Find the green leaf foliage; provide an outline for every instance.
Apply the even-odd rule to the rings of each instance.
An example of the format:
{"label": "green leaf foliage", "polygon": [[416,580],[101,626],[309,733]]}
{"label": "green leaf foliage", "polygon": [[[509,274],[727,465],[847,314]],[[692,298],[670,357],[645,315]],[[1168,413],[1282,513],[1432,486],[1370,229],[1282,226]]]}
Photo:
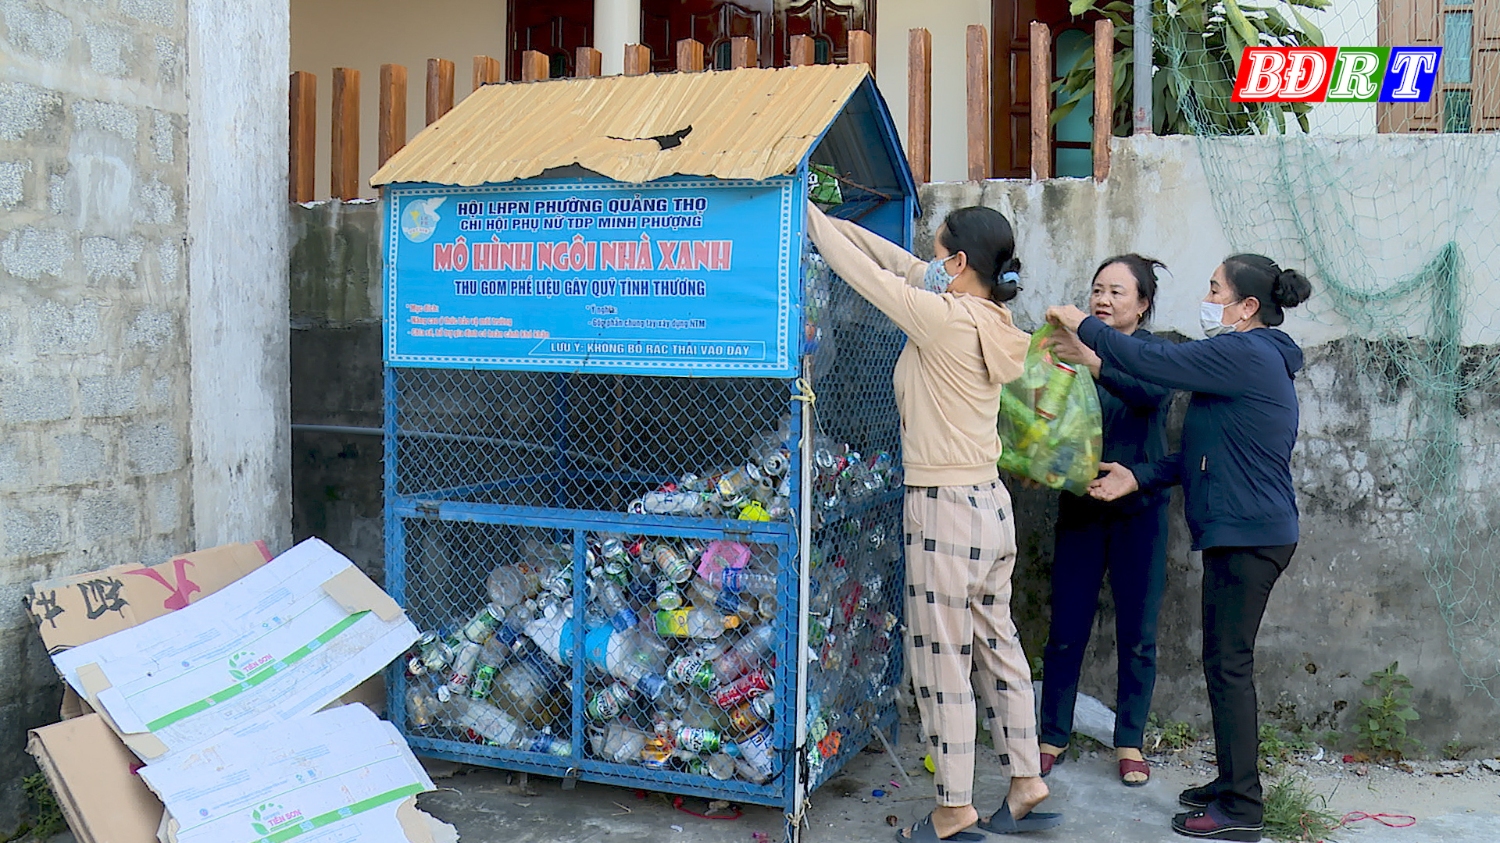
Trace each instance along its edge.
{"label": "green leaf foliage", "polygon": [[[1324,34],[1297,8],[1321,10],[1329,8],[1332,0],[1259,0],[1254,4],[1237,0],[1152,0],[1153,72],[1153,128],[1157,134],[1240,134],[1285,132],[1292,117],[1303,132],[1310,131],[1307,103],[1272,105],[1233,102],[1232,89],[1245,46],[1323,46]],[[1069,0],[1073,16],[1104,16],[1116,23],[1114,134],[1124,136],[1131,132],[1135,37],[1132,4],[1121,0]],[[1052,118],[1053,125],[1073,111],[1081,99],[1093,92],[1094,68],[1092,51],[1087,51],[1054,87],[1058,97]]]}

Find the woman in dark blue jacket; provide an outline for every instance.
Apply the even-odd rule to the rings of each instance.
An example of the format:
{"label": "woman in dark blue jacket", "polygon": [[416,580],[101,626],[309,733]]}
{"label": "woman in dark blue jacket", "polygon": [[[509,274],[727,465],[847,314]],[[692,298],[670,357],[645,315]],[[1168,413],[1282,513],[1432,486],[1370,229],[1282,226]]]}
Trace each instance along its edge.
{"label": "woman in dark blue jacket", "polygon": [[[1156,627],[1165,584],[1168,495],[1160,490],[1109,503],[1063,492],[1056,524],[1049,635],[1044,653],[1044,674],[1039,732],[1043,776],[1066,750],[1072,730],[1079,675],[1097,610],[1099,593],[1107,571],[1115,605],[1118,652],[1117,715],[1114,739],[1121,781],[1128,786],[1144,785],[1150,774],[1141,750],[1156,677]],[[1165,415],[1172,389],[1133,376],[1106,362],[1070,333],[1060,333],[1051,348],[1065,361],[1089,367],[1096,381],[1103,417],[1103,457],[1106,462],[1134,465],[1161,460],[1166,454]],[[1120,333],[1147,342],[1164,342],[1141,326],[1153,309],[1159,262],[1133,253],[1106,259],[1094,275],[1089,304],[1094,317]]]}
{"label": "woman in dark blue jacket", "polygon": [[1214,782],[1182,792],[1178,800],[1191,810],[1172,819],[1174,832],[1205,839],[1259,841],[1263,826],[1262,792],[1257,767],[1257,704],[1253,679],[1255,639],[1271,589],[1292,558],[1299,538],[1298,513],[1289,465],[1298,427],[1298,403],[1293,380],[1303,361],[1302,351],[1288,335],[1274,328],[1282,323],[1285,309],[1300,305],[1312,293],[1308,280],[1295,270],[1284,270],[1263,255],[1232,255],[1214,273],[1200,315],[1207,340],[1178,344],[1152,344],[1128,337],[1071,307],[1048,309],[1048,320],[1072,332],[1108,364],[1157,385],[1193,392],[1178,452],[1163,459],[1130,466],[1114,463],[1100,466],[1106,473],[1091,486],[1091,495],[1104,501],[1183,484],[1186,515],[1195,549],[1203,551],[1203,660],[1213,719],[1219,774]]}

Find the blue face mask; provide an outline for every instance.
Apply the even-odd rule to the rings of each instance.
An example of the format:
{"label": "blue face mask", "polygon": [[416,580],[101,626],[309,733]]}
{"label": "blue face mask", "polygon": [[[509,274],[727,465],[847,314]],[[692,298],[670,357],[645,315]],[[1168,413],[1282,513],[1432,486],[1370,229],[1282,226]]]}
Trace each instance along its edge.
{"label": "blue face mask", "polygon": [[924,279],[924,288],[930,292],[942,294],[946,291],[956,276],[949,274],[945,267],[946,259],[940,258],[935,258],[927,264]]}

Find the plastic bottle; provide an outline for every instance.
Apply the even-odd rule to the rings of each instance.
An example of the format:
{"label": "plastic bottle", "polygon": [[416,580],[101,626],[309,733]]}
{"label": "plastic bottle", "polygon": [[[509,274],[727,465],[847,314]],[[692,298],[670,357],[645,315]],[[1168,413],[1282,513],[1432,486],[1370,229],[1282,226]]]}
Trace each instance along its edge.
{"label": "plastic bottle", "polygon": [[518,720],[537,728],[547,726],[567,707],[559,686],[564,672],[555,664],[534,650],[530,650],[498,672],[492,681],[490,695],[497,706]]}
{"label": "plastic bottle", "polygon": [[458,728],[473,734],[490,744],[506,748],[515,748],[521,739],[524,729],[516,719],[488,702],[456,696],[449,705],[453,713],[452,724]]}
{"label": "plastic bottle", "polygon": [[626,630],[638,624],[639,620],[637,613],[618,584],[608,579],[599,579],[594,582],[595,593],[599,604],[610,624],[619,630]]}
{"label": "plastic bottle", "polygon": [[590,666],[617,679],[652,701],[660,699],[667,686],[665,678],[668,650],[658,641],[652,641],[637,628],[621,631],[609,626],[601,626],[589,630],[586,639],[586,656]]}
{"label": "plastic bottle", "polygon": [[724,615],[708,607],[693,607],[691,608],[657,612],[655,616],[656,632],[660,637],[706,639],[719,638],[726,630],[737,628],[742,622],[737,615]]}
{"label": "plastic bottle", "polygon": [[622,764],[639,764],[648,737],[645,733],[622,722],[616,721],[605,726],[592,728],[589,732],[590,745],[595,755],[605,761]]}
{"label": "plastic bottle", "polygon": [[701,578],[695,578],[689,582],[689,589],[694,599],[701,605],[711,605],[726,614],[736,614],[744,621],[754,620],[757,616],[754,597],[750,595],[741,595],[716,589]]}
{"label": "plastic bottle", "polygon": [[755,572],[748,568],[740,568],[724,567],[716,557],[710,557],[705,553],[704,557],[698,564],[698,574],[714,588],[738,594],[773,595],[777,588],[776,576]]}
{"label": "plastic bottle", "polygon": [[488,576],[486,583],[487,591],[491,602],[502,609],[508,610],[536,594],[541,588],[541,581],[535,574],[516,565],[504,564],[495,567]]}
{"label": "plastic bottle", "polygon": [[1054,359],[1048,372],[1048,378],[1040,396],[1036,403],[1036,414],[1050,421],[1058,417],[1066,406],[1067,398],[1077,374],[1077,369],[1063,361]]}
{"label": "plastic bottle", "polygon": [[735,759],[726,753],[721,751],[709,757],[707,764],[708,773],[716,780],[725,781],[732,779],[736,771],[736,764]]}
{"label": "plastic bottle", "polygon": [[541,617],[536,618],[526,624],[525,633],[555,664],[566,667],[571,663],[574,647],[571,603],[551,605]]}
{"label": "plastic bottle", "polygon": [[717,659],[713,663],[714,672],[720,684],[727,684],[753,669],[770,653],[777,640],[776,632],[773,626],[766,624],[753,630]]}

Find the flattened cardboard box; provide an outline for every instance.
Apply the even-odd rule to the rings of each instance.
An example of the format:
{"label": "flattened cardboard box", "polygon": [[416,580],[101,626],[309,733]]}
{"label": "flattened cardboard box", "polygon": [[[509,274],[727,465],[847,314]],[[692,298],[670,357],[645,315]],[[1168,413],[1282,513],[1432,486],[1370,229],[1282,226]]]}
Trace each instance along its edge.
{"label": "flattened cardboard box", "polygon": [[30,731],[27,749],[47,777],[69,826],[79,843],[156,843],[158,827],[163,818],[164,806],[134,771],[140,763],[118,738],[100,714],[90,714]]}
{"label": "flattened cardboard box", "polygon": [[199,603],[52,657],[55,665],[74,689],[84,695],[139,757],[154,764],[227,732],[245,737],[281,722],[315,712],[349,692],[404,653],[417,638],[417,632],[396,603],[343,556],[318,539],[309,539]]}
{"label": "flattened cardboard box", "polygon": [[[264,542],[228,544],[178,556],[156,565],[123,565],[34,584],[24,599],[50,655],[55,655],[189,605],[235,581],[269,561],[272,555]],[[59,715],[64,720],[92,712],[92,708],[69,686],[65,686]]]}
{"label": "flattened cardboard box", "polygon": [[267,563],[273,558],[264,542],[225,545],[180,556],[155,565],[125,565],[34,584],[25,600],[50,656],[140,624],[182,608],[217,591]]}

